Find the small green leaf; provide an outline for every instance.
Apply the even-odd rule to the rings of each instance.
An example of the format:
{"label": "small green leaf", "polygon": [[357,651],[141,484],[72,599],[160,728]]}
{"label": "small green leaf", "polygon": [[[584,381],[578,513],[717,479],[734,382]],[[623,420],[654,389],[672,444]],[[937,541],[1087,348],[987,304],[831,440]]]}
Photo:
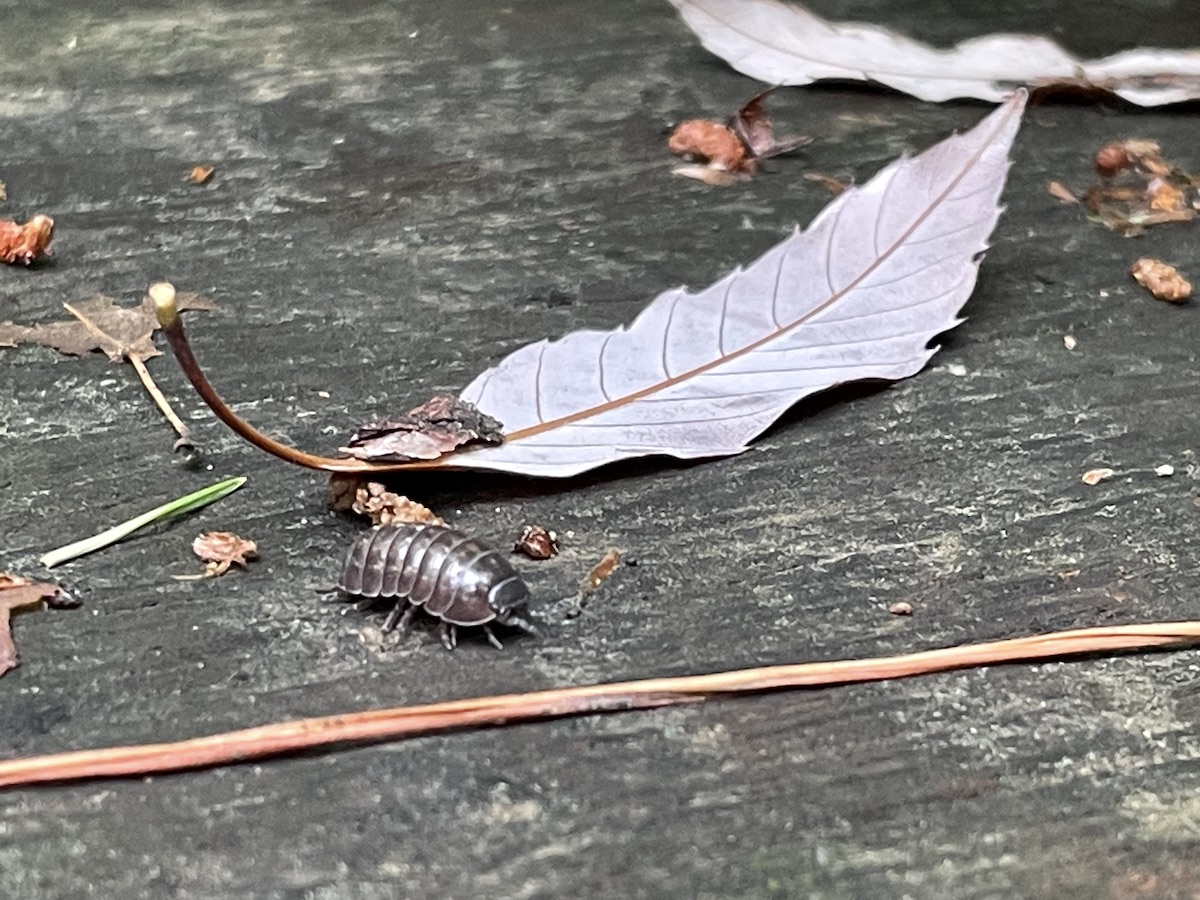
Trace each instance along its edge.
{"label": "small green leaf", "polygon": [[98,534],[51,551],[42,556],[40,560],[45,567],[50,568],[103,548],[120,541],[146,526],[192,512],[221,499],[239,488],[247,481],[247,477],[235,477],[217,483],[177,499],[110,528]]}

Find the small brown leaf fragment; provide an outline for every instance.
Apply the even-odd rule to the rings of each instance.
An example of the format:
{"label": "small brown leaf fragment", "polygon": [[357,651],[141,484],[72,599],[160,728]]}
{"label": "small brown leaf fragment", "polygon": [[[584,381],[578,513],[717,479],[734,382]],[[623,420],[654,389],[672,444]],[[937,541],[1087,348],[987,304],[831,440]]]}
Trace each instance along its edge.
{"label": "small brown leaf fragment", "polygon": [[54,220],[46,214],[38,214],[22,225],[11,219],[0,220],[0,262],[8,264],[20,264],[28,266],[49,254],[49,246],[53,237]]}
{"label": "small brown leaf fragment", "polygon": [[557,534],[544,528],[542,525],[531,524],[525,526],[514,545],[514,550],[522,553],[532,559],[539,560],[549,559],[558,554]]}
{"label": "small brown leaf fragment", "polygon": [[767,97],[774,92],[775,87],[771,87],[752,97],[733,117],[732,130],[742,141],[750,157],[754,159],[762,159],[785,154],[811,142],[811,138],[804,136],[795,136],[780,140],[775,140],[772,121],[765,113],[764,104]]}
{"label": "small brown leaf fragment", "polygon": [[249,559],[258,557],[256,543],[242,538],[231,532],[212,531],[200,534],[193,542],[192,549],[195,554],[207,563],[204,574],[199,576],[184,576],[181,580],[193,577],[218,577],[229,569],[233,563],[245,568]]}
{"label": "small brown leaf fragment", "polygon": [[50,583],[34,582],[11,573],[0,573],[0,676],[19,665],[19,657],[11,634],[10,619],[14,612],[39,607],[43,604],[58,606],[74,605],[74,601],[58,586]]}
{"label": "small brown leaf fragment", "polygon": [[755,165],[743,142],[733,130],[721,123],[702,119],[692,119],[679,123],[668,138],[668,148],[675,155],[692,157],[710,163],[726,172],[752,174],[755,170]]}
{"label": "small brown leaf fragment", "polygon": [[905,601],[899,601],[890,605],[888,611],[892,614],[898,616],[911,616],[914,611],[912,604]]}
{"label": "small brown leaf fragment", "polygon": [[352,509],[356,513],[369,517],[374,525],[387,525],[395,523],[404,523],[445,525],[444,520],[422,504],[387,490],[383,484],[370,481],[367,485],[358,487]]}
{"label": "small brown leaf fragment", "polygon": [[586,594],[593,592],[611,576],[620,562],[621,556],[619,551],[615,548],[609,550],[580,583],[580,594]]}
{"label": "small brown leaf fragment", "polygon": [[802,176],[804,179],[818,184],[825,188],[830,194],[836,196],[844,192],[851,182],[832,175],[813,172],[807,172]]}
{"label": "small brown leaf fragment", "polygon": [[1077,204],[1080,202],[1078,197],[1068,188],[1059,181],[1049,181],[1047,184],[1048,193],[1053,197],[1063,203],[1068,204]]}
{"label": "small brown leaf fragment", "polygon": [[1086,472],[1080,477],[1083,484],[1090,486],[1094,486],[1102,481],[1112,478],[1115,474],[1114,470],[1110,468],[1096,468]]}
{"label": "small brown leaf fragment", "polygon": [[1130,273],[1136,281],[1157,299],[1167,302],[1181,304],[1191,296],[1192,286],[1179,272],[1176,268],[1160,260],[1144,257],[1139,259],[1130,267]]}
{"label": "small brown leaf fragment", "polygon": [[198,185],[202,185],[208,182],[212,177],[215,171],[214,167],[207,165],[197,165],[189,173],[188,179],[191,184]]}
{"label": "small brown leaf fragment", "polygon": [[481,412],[473,405],[450,395],[435,395],[429,401],[411,410],[407,415],[395,420],[382,420],[363,424],[340,450],[343,454],[363,461],[394,462],[435,459],[463,446],[480,443],[499,444],[503,442],[502,423]]}

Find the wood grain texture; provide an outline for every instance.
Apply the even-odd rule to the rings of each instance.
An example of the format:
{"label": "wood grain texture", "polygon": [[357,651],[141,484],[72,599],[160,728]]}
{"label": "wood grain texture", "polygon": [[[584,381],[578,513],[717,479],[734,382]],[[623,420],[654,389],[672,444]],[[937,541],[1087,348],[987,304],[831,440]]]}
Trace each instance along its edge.
{"label": "wood grain texture", "polygon": [[[609,579],[577,620],[500,652],[469,642],[452,655],[420,639],[380,655],[355,633],[378,619],[320,600],[359,524],[327,512],[323,479],[252,452],[200,410],[169,357],[148,364],[210,453],[213,471],[189,472],[171,464],[171,435],[131,374],[100,359],[66,360],[40,348],[0,351],[0,565],[30,572],[38,553],[226,475],[249,474],[247,488],[197,516],[62,569],[85,608],[16,619],[22,666],[0,681],[0,753],[20,755],[139,740],[168,740],[289,717],[569,684],[911,650],[1056,628],[1197,616],[1195,417],[1197,314],[1146,299],[1125,271],[1140,254],[1186,263],[1194,230],[1157,228],[1135,243],[1090,226],[1044,193],[1048,178],[1083,187],[1098,145],[1128,135],[1160,140],[1168,156],[1197,167],[1192,113],[1064,105],[1031,108],[1017,148],[1002,218],[962,325],[926,373],[892,388],[808,400],[741,457],[698,465],[632,464],[555,487],[487,476],[414,477],[399,486],[459,527],[499,544],[535,520],[564,536],[558,558],[522,568],[536,594],[556,607],[610,546],[639,561]],[[809,220],[829,199],[803,172],[852,172],[860,182],[892,158],[978,121],[982,106],[926,104],[860,89],[786,90],[771,101],[778,127],[815,135],[814,144],[746,184],[719,192],[670,175],[665,126],[693,115],[725,115],[758,89],[698,48],[667,2],[599,3],[288,4],[98,5],[72,0],[31,13],[3,3],[7,53],[0,60],[7,214],[56,217],[55,263],[31,271],[0,268],[0,320],[50,322],[67,302],[99,291],[130,302],[160,277],[214,298],[222,309],[190,323],[198,354],[237,409],[272,434],[314,450],[329,451],[362,419],[408,409],[435,390],[457,390],[516,345],[631,320],[648,296],[682,282],[703,286]],[[1194,656],[1175,654],[983,672],[431,739],[152,781],[38,789],[0,796],[0,895],[31,897],[877,897],[1103,896],[1138,873],[1173,873],[1196,855],[1197,694]],[[1078,54],[1107,54],[1131,43],[1200,44],[1183,3],[1138,18],[1139,5],[979,4],[830,2],[813,6],[824,16],[873,20],[947,44],[982,31],[1051,29]],[[195,533],[216,527],[257,540],[262,561],[223,579],[180,584]],[[1078,475],[1103,464],[1119,475],[1090,489]],[[198,162],[217,167],[208,185],[186,182]],[[915,605],[909,619],[886,613],[898,599]]]}

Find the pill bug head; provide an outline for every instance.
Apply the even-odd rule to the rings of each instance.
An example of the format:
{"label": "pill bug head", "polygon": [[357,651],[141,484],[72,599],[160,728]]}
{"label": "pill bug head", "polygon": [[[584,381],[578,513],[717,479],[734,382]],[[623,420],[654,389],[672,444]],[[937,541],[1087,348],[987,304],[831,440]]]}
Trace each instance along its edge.
{"label": "pill bug head", "polygon": [[532,598],[528,587],[518,575],[514,575],[491,587],[488,593],[488,605],[496,613],[496,620],[502,624],[518,628],[530,634],[538,634],[537,630],[530,617],[528,606]]}

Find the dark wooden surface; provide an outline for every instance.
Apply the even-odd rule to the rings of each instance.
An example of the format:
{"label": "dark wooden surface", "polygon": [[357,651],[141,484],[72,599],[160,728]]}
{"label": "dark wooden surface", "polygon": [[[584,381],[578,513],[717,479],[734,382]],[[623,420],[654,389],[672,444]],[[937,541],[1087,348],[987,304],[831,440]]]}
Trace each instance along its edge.
{"label": "dark wooden surface", "polygon": [[[24,665],[0,681],[0,756],[179,738],[293,717],[551,686],[921,649],[1063,627],[1200,616],[1196,546],[1197,309],[1154,303],[1125,274],[1142,253],[1195,265],[1196,229],[1172,226],[1126,241],[1046,196],[1048,178],[1086,186],[1091,152],[1112,137],[1145,136],[1197,169],[1196,107],[1148,111],[1085,103],[1033,107],[1019,139],[1002,219],[963,324],[922,375],[887,389],[844,391],[802,406],[741,457],[692,466],[640,463],[564,484],[426,475],[401,485],[463,528],[502,543],[527,520],[564,534],[564,554],[526,571],[539,596],[553,605],[611,545],[632,556],[578,619],[498,652],[475,640],[448,655],[426,638],[380,654],[358,637],[378,619],[317,598],[360,523],[327,511],[324,479],[248,449],[200,408],[169,356],[150,363],[210,453],[211,471],[187,471],[171,461],[169,433],[127,368],[32,348],[0,352],[0,566],[37,574],[37,554],[224,475],[248,474],[250,485],[215,508],[61,569],[84,609],[22,616],[15,625]],[[781,130],[813,134],[813,145],[750,183],[719,191],[671,176],[663,130],[684,116],[723,115],[759,88],[706,54],[665,2],[366,3],[34,4],[0,1],[3,214],[52,213],[59,224],[52,265],[0,271],[0,320],[51,321],[65,302],[101,291],[132,302],[157,278],[212,296],[222,309],[190,319],[197,352],[239,410],[270,432],[309,449],[329,450],[359,421],[461,385],[513,347],[546,336],[629,321],[651,295],[682,282],[702,286],[810,219],[829,199],[803,172],[870,174],[890,159],[980,120],[984,104],[931,104],[862,88],[789,89],[771,101]],[[0,793],[0,896],[25,898],[744,897],[1179,897],[1200,881],[1200,698],[1194,652],[983,671],[433,738],[178,776]],[[944,43],[991,30],[1044,30],[1086,54],[1147,43],[1200,45],[1194,3],[823,2],[821,13],[879,20]],[[261,562],[214,582],[184,582],[192,536],[204,528],[233,529],[260,542]],[[184,176],[199,161],[217,166],[212,183],[196,188]],[[1103,464],[1119,475],[1088,489],[1079,474]],[[901,599],[915,606],[911,619],[887,613]]]}

